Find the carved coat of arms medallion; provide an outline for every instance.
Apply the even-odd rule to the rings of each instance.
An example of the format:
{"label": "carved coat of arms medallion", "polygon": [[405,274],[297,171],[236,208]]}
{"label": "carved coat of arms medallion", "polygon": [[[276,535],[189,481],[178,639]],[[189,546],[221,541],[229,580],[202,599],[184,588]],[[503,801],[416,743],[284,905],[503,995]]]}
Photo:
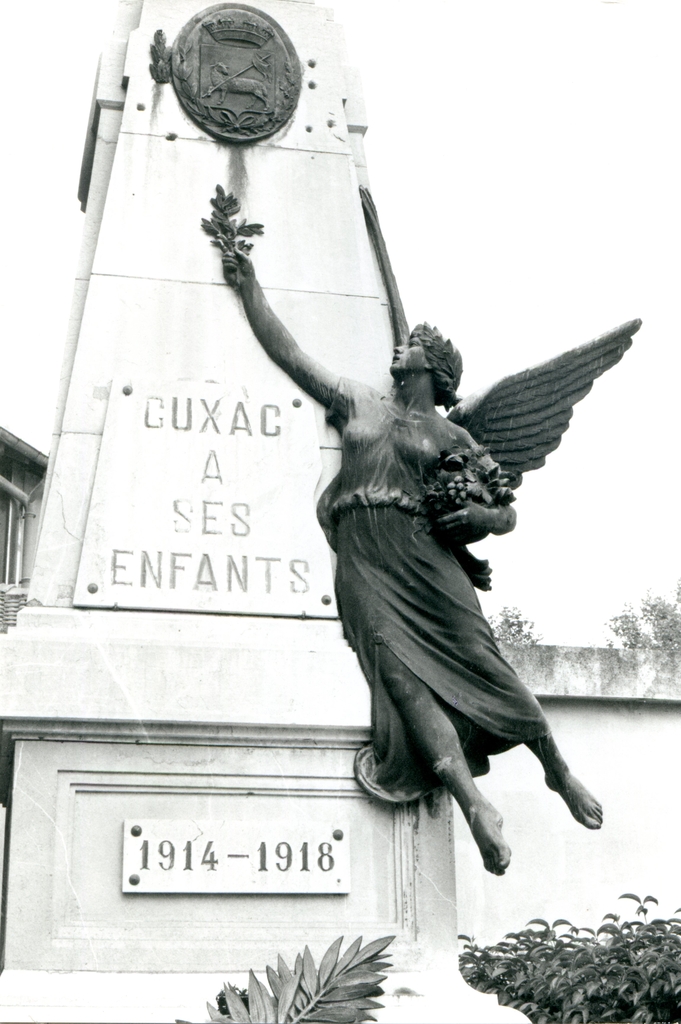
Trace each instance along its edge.
{"label": "carved coat of arms medallion", "polygon": [[223,3],[211,7],[193,17],[180,32],[172,53],[172,78],[177,95],[184,109],[204,130],[218,139],[235,142],[248,142],[272,135],[291,118],[297,104],[301,87],[301,65],[293,45],[284,31],[269,15],[243,4]]}

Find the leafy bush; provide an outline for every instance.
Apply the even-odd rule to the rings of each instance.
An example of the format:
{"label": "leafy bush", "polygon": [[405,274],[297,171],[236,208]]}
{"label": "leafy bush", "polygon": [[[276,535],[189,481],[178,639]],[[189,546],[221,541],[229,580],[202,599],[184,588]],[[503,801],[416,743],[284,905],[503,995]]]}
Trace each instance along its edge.
{"label": "leafy bush", "polygon": [[503,607],[498,615],[490,615],[489,622],[496,640],[517,647],[536,646],[544,637],[535,633],[535,623],[523,616],[521,611],[515,607]]}
{"label": "leafy bush", "polygon": [[[641,602],[638,611],[630,605],[625,606],[621,614],[613,618],[606,624],[624,649],[648,649],[681,650],[681,580],[679,580],[673,600],[648,592]],[[616,644],[610,639],[606,642],[611,648]]]}
{"label": "leafy bush", "polygon": [[263,1024],[296,1024],[304,1022],[327,1022],[331,1024],[349,1024],[376,1020],[368,1011],[383,1006],[373,998],[384,994],[380,984],[386,976],[380,972],[391,965],[380,958],[395,936],[389,936],[361,946],[361,937],[351,944],[339,961],[342,937],[336,940],[324,955],[317,970],[308,946],[302,955],[298,955],[292,972],[280,955],[277,972],[268,965],[266,972],[271,992],[250,970],[248,992],[226,984],[217,997],[217,1007],[207,1004],[211,1021]]}
{"label": "leafy bush", "polygon": [[[540,918],[528,922],[542,927],[508,934],[503,941],[489,947],[478,947],[467,935],[460,963],[463,978],[480,992],[497,993],[500,1003],[521,1010],[536,1024],[548,1022],[644,1022],[681,1022],[681,918],[647,920],[647,905],[658,901],[649,895],[643,901],[635,894],[628,893],[619,898],[637,900],[639,920],[620,922],[619,915],[607,914],[596,932],[588,928],[576,928],[563,918],[550,925]],[[560,935],[555,930],[561,926],[566,928]]]}

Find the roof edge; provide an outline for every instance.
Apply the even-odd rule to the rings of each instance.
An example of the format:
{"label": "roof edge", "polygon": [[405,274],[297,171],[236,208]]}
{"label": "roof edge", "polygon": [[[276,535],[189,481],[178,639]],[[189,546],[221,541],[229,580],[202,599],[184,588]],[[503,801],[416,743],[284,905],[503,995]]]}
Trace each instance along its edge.
{"label": "roof edge", "polygon": [[0,427],[0,444],[10,449],[17,454],[22,456],[35,464],[44,470],[47,468],[48,460],[47,456],[27,443],[23,441],[4,428]]}

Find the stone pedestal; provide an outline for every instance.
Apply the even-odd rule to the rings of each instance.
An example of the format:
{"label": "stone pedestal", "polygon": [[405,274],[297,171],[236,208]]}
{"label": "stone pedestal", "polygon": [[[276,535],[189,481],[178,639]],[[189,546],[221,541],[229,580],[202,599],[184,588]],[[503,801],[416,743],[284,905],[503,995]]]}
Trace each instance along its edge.
{"label": "stone pedestal", "polygon": [[[290,958],[307,943],[318,958],[337,935],[396,936],[385,1021],[475,1021],[523,1019],[463,985],[456,969],[456,910],[451,806],[444,792],[414,804],[395,806],[370,801],[356,785],[351,766],[356,749],[370,737],[368,688],[336,622],[290,622],[253,618],[32,608],[25,611],[3,648],[2,782],[9,809],[5,883],[4,972],[0,979],[0,1020],[163,1021],[179,1016],[201,1021],[205,999],[213,1000],[224,976],[242,982],[249,967],[261,969],[281,952]],[[342,823],[350,841],[351,885],[348,894],[320,895],[148,894],[123,892],[123,826],[132,819],[244,819]]]}
{"label": "stone pedestal", "polygon": [[[445,793],[403,807],[371,801],[355,784],[352,758],[370,738],[369,690],[335,616],[331,556],[314,515],[315,492],[338,466],[338,439],[315,408],[260,350],[200,225],[217,182],[238,194],[249,220],[266,224],[254,257],[270,302],[305,349],[336,371],[382,387],[392,340],[382,289],[362,216],[358,185],[365,180],[362,103],[331,13],[306,0],[262,0],[258,7],[284,27],[304,68],[301,99],[291,121],[269,138],[241,147],[210,138],[182,111],[171,84],[155,84],[149,73],[149,44],[160,27],[170,43],[199,8],[195,0],[121,0],[114,42],[105,56],[94,102],[81,190],[88,212],[30,603],[0,647],[1,784],[8,811],[4,888],[0,1020],[139,1021],[200,1020],[221,984],[309,946],[317,959],[335,938],[395,936],[383,1021],[480,1021],[524,1019],[465,987],[456,968],[456,910],[451,805]],[[193,823],[235,822],[282,834],[277,868],[288,871],[285,829],[309,829],[322,872],[331,868],[331,843],[344,843],[339,892],[321,888],[237,892],[168,883],[165,892],[148,886],[144,870],[181,870],[167,839],[143,849],[154,822]],[[187,398],[193,386],[202,418],[190,439]],[[219,421],[215,402],[229,393],[231,412]],[[207,846],[201,864],[213,869]]]}

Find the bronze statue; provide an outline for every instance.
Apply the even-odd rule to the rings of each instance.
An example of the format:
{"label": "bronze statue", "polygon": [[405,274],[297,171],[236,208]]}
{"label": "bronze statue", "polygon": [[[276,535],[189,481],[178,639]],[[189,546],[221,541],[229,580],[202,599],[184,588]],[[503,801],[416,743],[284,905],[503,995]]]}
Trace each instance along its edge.
{"label": "bronze statue", "polygon": [[[593,830],[602,827],[602,806],[570,772],[557,747],[539,703],[501,655],[473,588],[488,588],[488,565],[472,556],[465,544],[514,529],[516,517],[508,502],[461,500],[459,509],[441,514],[428,530],[423,524],[423,491],[443,457],[457,451],[458,465],[486,459],[488,468],[497,462],[510,485],[517,488],[525,471],[543,465],[547,453],[556,448],[572,414],[572,405],[590,390],[593,380],[620,359],[641,323],[637,320],[533,369],[506,378],[478,394],[460,400],[457,394],[462,368],[460,353],[434,329],[422,324],[409,334],[371,198],[363,193],[365,213],[389,295],[395,337],[392,392],[384,396],[364,383],[339,378],[302,351],[266,301],[244,243],[222,247],[225,281],[240,294],[252,331],[270,357],[308,394],[323,405],[342,438],[342,469],[319,501],[319,518],[338,555],[336,593],[345,635],[356,653],[372,691],[373,743],[359,751],[354,765],[358,783],[373,797],[394,802],[410,801],[444,784],[460,805],[488,870],[501,876],[510,863],[510,850],[503,837],[501,816],[476,788],[473,778],[489,772],[489,756],[523,743],[540,759],[548,787],[559,793],[578,822]],[[438,405],[452,410],[447,419],[436,410]]]}

